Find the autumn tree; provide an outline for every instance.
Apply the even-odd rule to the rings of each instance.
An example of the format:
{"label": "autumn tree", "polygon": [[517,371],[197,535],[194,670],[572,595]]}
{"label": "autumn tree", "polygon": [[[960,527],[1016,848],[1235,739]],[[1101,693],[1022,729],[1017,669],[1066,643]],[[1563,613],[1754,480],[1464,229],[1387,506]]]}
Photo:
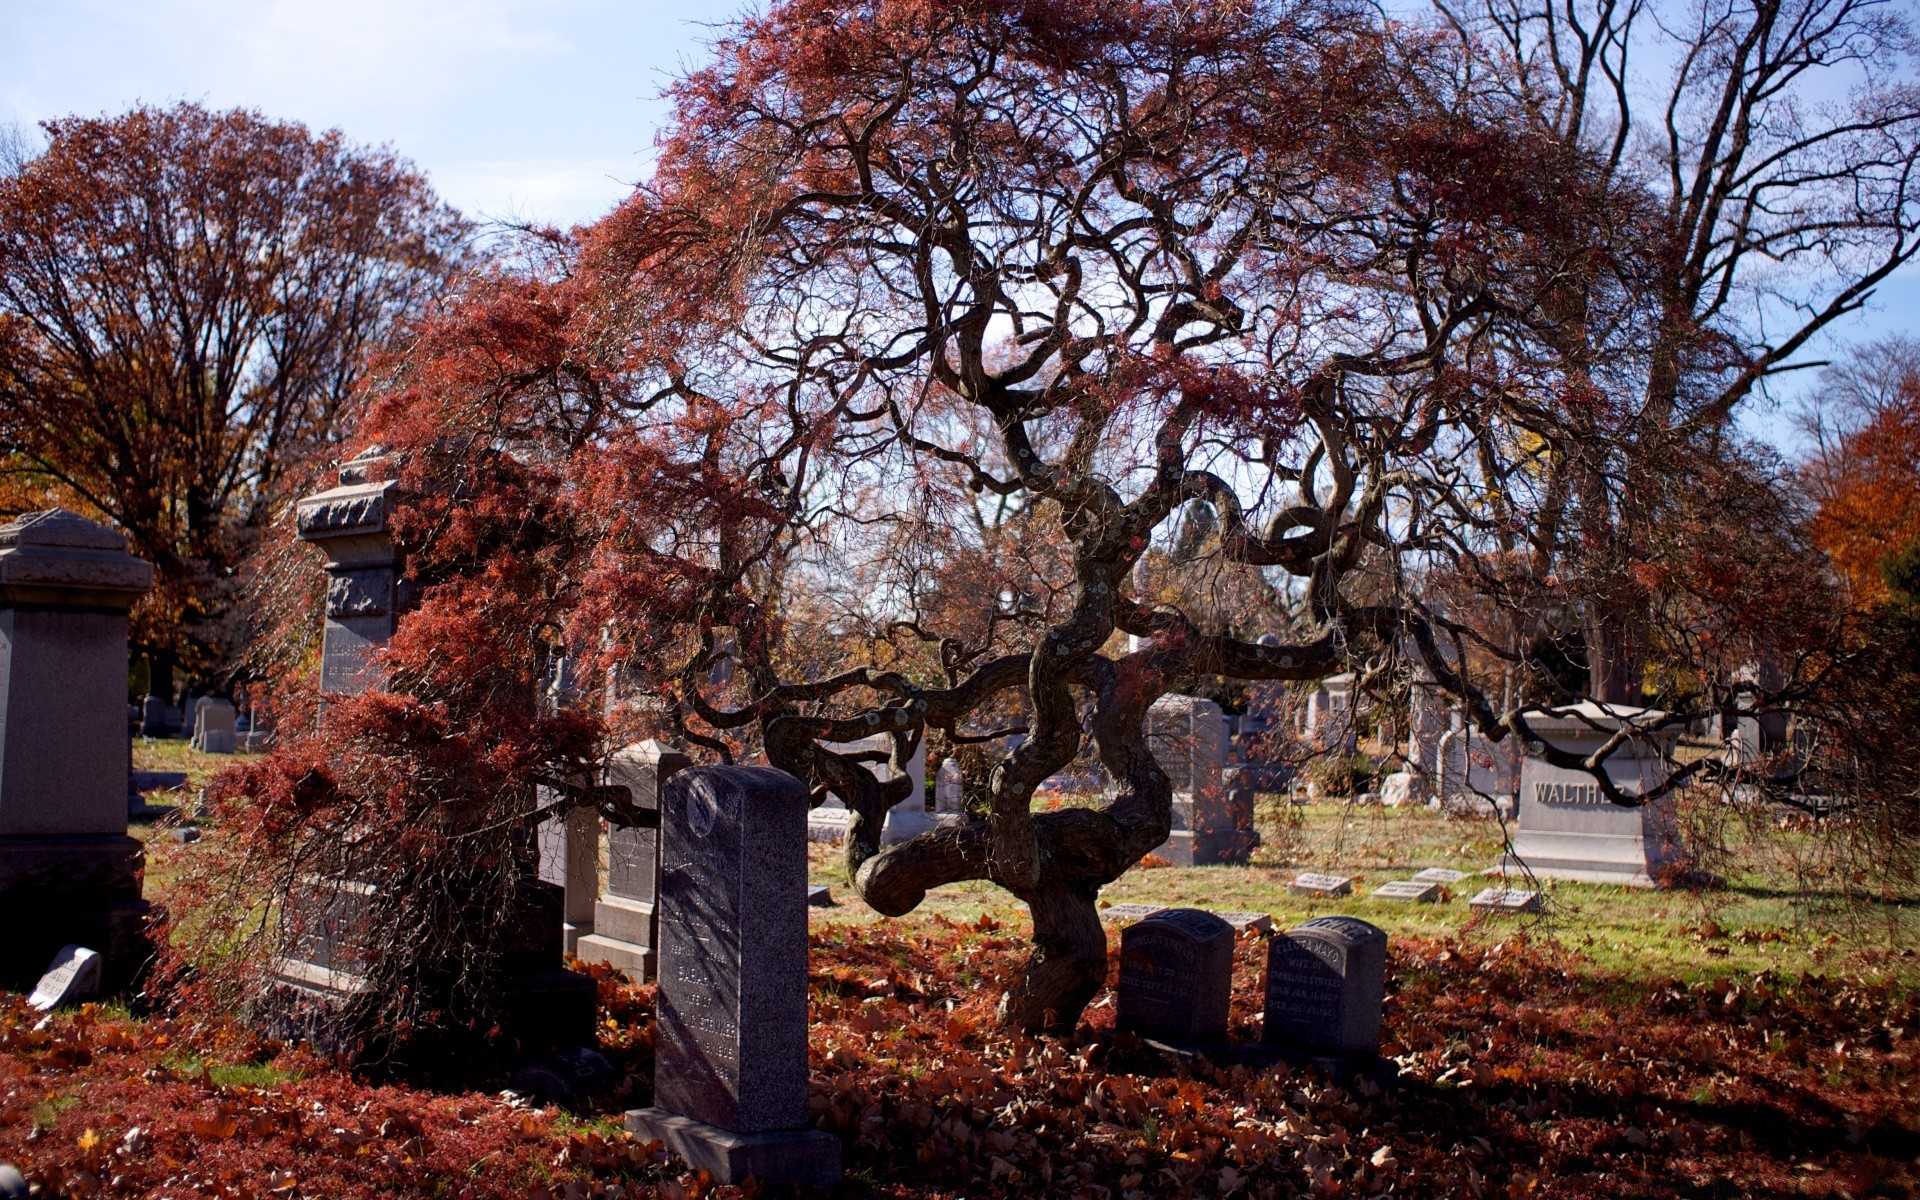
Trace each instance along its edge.
{"label": "autumn tree", "polygon": [[[1585,154],[1608,184],[1642,194],[1627,220],[1585,230],[1565,248],[1567,269],[1540,308],[1535,340],[1520,352],[1543,355],[1553,384],[1581,395],[1576,407],[1558,407],[1559,431],[1528,421],[1544,482],[1523,542],[1539,608],[1571,611],[1579,628],[1572,649],[1589,667],[1589,694],[1607,701],[1637,701],[1658,691],[1654,624],[1662,598],[1646,585],[1652,545],[1686,502],[1692,471],[1715,462],[1741,407],[1782,373],[1806,367],[1814,339],[1871,300],[1880,284],[1920,253],[1920,105],[1907,12],[1886,0],[1705,0],[1701,2],[1440,0],[1438,8],[1462,41],[1478,84],[1499,90],[1536,135]],[[1581,246],[1614,243],[1627,270],[1594,272],[1579,266]]]}
{"label": "autumn tree", "polygon": [[235,650],[231,620],[239,565],[268,517],[276,485],[292,464],[337,441],[370,352],[424,305],[460,255],[464,228],[412,167],[390,153],[244,111],[219,112],[184,104],[45,123],[45,148],[16,155],[0,174],[0,428],[7,468],[112,521],[128,534],[134,551],[156,563],[159,580],[136,635],[160,668],[157,691],[176,655],[195,673],[226,666]]}
{"label": "autumn tree", "polygon": [[1825,395],[1804,414],[1812,443],[1804,475],[1820,506],[1814,520],[1814,535],[1851,586],[1860,603],[1868,606],[1888,599],[1889,585],[1885,572],[1891,560],[1920,544],[1920,344],[1908,339],[1894,339],[1866,347],[1823,379]]}

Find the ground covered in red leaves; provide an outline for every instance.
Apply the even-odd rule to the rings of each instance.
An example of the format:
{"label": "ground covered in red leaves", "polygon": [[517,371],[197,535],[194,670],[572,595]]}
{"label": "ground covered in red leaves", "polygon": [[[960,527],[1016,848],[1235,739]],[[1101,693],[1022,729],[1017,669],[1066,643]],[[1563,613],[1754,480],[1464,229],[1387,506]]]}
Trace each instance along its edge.
{"label": "ground covered in red leaves", "polygon": [[[1520,941],[1398,941],[1390,954],[1386,1049],[1401,1065],[1398,1084],[1337,1086],[1308,1071],[1179,1064],[1111,1029],[1111,999],[1099,1001],[1075,1041],[1009,1039],[991,1024],[995,988],[1024,954],[1018,932],[985,922],[824,926],[813,934],[813,1114],[846,1144],[846,1196],[935,1197],[1617,1196],[1910,1196],[1920,1192],[1920,1125],[1916,1125],[1920,998],[1882,982],[1758,977],[1691,985],[1594,977],[1564,954]],[[0,1161],[16,1162],[43,1196],[260,1197],[733,1197],[744,1193],[682,1172],[660,1151],[617,1132],[617,1111],[648,1099],[650,989],[603,984],[605,1046],[628,1077],[588,1110],[533,1109],[509,1096],[371,1084],[299,1053],[258,1044],[228,1023],[63,1012],[42,1024],[16,997],[0,998]],[[1236,969],[1235,1036],[1256,1038],[1263,945],[1256,934],[1241,942]]]}

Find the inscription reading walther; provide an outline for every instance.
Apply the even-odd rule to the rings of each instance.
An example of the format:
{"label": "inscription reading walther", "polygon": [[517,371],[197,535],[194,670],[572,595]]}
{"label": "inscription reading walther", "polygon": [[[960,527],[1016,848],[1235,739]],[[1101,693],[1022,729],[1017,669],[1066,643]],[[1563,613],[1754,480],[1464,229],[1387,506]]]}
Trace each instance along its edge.
{"label": "inscription reading walther", "polygon": [[1534,798],[1537,803],[1564,806],[1595,806],[1611,804],[1596,783],[1565,783],[1535,782],[1534,787]]}

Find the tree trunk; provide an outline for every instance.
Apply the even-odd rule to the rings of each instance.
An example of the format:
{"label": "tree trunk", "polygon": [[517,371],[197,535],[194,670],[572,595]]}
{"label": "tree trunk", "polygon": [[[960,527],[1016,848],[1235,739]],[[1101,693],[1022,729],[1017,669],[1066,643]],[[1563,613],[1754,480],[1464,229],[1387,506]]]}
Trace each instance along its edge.
{"label": "tree trunk", "polygon": [[1602,609],[1590,614],[1586,623],[1586,653],[1589,671],[1589,691],[1594,699],[1610,704],[1629,704],[1638,700],[1638,680],[1639,668],[1626,618],[1617,611]]}
{"label": "tree trunk", "polygon": [[1092,888],[1052,882],[1024,897],[1033,917],[1033,952],[1017,981],[1002,999],[1000,1022],[1030,1034],[1072,1034],[1084,1009],[1104,985],[1107,968],[1107,944]]}

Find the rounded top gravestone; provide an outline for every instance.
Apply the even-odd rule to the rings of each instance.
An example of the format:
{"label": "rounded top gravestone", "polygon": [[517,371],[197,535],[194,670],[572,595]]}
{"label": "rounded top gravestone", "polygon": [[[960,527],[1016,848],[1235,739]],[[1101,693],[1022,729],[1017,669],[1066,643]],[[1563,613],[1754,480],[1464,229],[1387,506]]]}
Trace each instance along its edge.
{"label": "rounded top gravestone", "polygon": [[1213,913],[1198,909],[1172,908],[1158,911],[1123,929],[1116,1020],[1120,1028],[1149,1038],[1184,1045],[1200,1045],[1224,1040],[1228,1028],[1234,930],[1228,922]]}
{"label": "rounded top gravestone", "polygon": [[1378,1052],[1384,991],[1386,933],[1369,923],[1354,917],[1332,916],[1312,919],[1270,942],[1263,1040],[1306,1051],[1351,1057],[1373,1056]]}

